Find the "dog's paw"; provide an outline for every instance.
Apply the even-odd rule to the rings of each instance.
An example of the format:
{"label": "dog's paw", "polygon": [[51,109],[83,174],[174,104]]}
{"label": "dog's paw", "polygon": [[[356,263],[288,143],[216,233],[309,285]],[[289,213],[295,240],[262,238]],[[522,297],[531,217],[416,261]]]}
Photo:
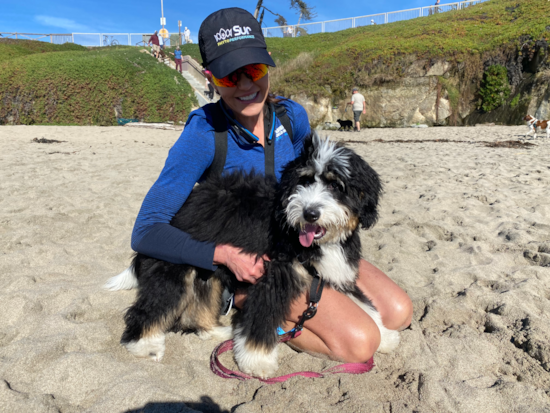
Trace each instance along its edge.
{"label": "dog's paw", "polygon": [[394,330],[390,330],[384,327],[380,330],[381,336],[381,341],[377,351],[384,353],[390,353],[398,347],[400,341],[400,337],[399,332]]}
{"label": "dog's paw", "polygon": [[241,371],[247,374],[264,379],[266,379],[273,376],[278,369],[278,359],[277,352],[275,349],[273,352],[267,353],[255,351],[251,351],[239,352],[239,354],[235,353],[235,359]]}
{"label": "dog's paw", "polygon": [[197,332],[197,336],[202,340],[214,339],[215,340],[224,341],[233,338],[233,330],[231,326],[219,326],[214,328],[210,330],[201,330]]}
{"label": "dog's paw", "polygon": [[122,344],[130,353],[137,357],[148,358],[154,361],[159,362],[161,361],[164,355],[165,351],[165,338],[164,334],[141,338],[140,340],[127,342]]}
{"label": "dog's paw", "polygon": [[277,346],[270,349],[260,345],[247,342],[245,337],[241,336],[238,332],[235,335],[234,344],[234,348],[233,348],[235,360],[241,371],[247,374],[265,379],[273,376],[278,368],[278,350]]}

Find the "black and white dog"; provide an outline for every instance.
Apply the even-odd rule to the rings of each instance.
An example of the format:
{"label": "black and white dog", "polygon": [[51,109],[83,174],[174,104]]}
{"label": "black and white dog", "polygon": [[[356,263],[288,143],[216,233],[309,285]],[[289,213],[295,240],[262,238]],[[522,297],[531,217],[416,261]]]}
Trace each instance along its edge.
{"label": "black and white dog", "polygon": [[[105,288],[115,290],[139,287],[136,301],[125,313],[126,327],[120,342],[134,355],[159,360],[163,357],[165,332],[172,330],[194,330],[203,338],[227,339],[234,335],[234,355],[239,368],[246,373],[265,378],[274,374],[278,367],[277,357],[278,329],[288,315],[291,302],[309,290],[312,278],[306,267],[313,266],[329,286],[347,295],[374,319],[381,332],[381,343],[377,351],[389,352],[399,344],[399,332],[386,329],[377,310],[356,285],[361,249],[359,229],[372,227],[378,218],[377,207],[382,188],[377,173],[354,151],[328,140],[322,140],[315,135],[307,140],[301,155],[285,167],[280,184],[257,174],[234,173],[210,179],[196,187],[171,223],[199,240],[232,245],[259,257],[267,254],[272,260],[265,263],[265,275],[254,285],[238,283],[232,273],[222,265],[213,272],[186,265],[178,265],[137,254],[128,270],[109,280]],[[223,287],[231,289],[247,287],[247,297],[243,309],[234,316],[231,327],[223,327],[219,320]]]}

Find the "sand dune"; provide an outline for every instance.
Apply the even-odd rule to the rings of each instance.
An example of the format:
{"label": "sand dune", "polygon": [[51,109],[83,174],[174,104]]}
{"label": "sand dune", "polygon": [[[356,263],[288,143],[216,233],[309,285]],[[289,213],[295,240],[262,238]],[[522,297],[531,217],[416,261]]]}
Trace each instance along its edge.
{"label": "sand dune", "polygon": [[[361,376],[337,375],[321,379],[294,378],[285,383],[268,386],[254,380],[243,382],[222,379],[209,372],[209,356],[216,343],[192,335],[168,334],[166,355],[161,364],[134,358],[118,344],[123,328],[122,314],[135,297],[135,291],[105,292],[100,285],[129,265],[131,230],[144,195],[159,174],[168,151],[180,132],[131,129],[120,127],[53,127],[1,126],[0,131],[0,301],[3,315],[0,321],[0,411],[13,412],[189,412],[414,412],[544,412],[550,403],[550,141],[543,138],[527,141],[535,146],[518,148],[486,147],[485,143],[519,139],[526,127],[488,127],[409,129],[370,129],[359,133],[331,132],[334,139],[358,141],[350,144],[381,174],[385,187],[379,223],[362,236],[365,257],[392,277],[412,297],[415,308],[412,326],[402,333],[400,347],[392,355],[375,355],[376,368]],[[280,374],[301,370],[318,370],[336,364],[300,354],[282,345]],[[34,137],[66,141],[49,144],[33,142]],[[223,362],[231,364],[231,357],[224,355]]]}

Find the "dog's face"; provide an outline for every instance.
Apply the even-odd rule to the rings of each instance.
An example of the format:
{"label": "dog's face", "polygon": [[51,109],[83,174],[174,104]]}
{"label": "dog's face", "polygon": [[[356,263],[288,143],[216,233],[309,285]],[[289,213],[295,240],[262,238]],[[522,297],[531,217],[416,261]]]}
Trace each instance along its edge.
{"label": "dog's face", "polygon": [[532,120],[533,118],[532,116],[528,115],[527,115],[522,119],[526,122],[528,122]]}
{"label": "dog's face", "polygon": [[378,200],[382,189],[378,174],[356,153],[327,139],[322,140],[315,134],[306,141],[302,155],[285,167],[281,181],[282,194],[281,213],[284,217],[285,224],[297,231],[301,246],[307,247],[341,242],[350,236],[361,224],[363,228],[368,228],[376,222]]}

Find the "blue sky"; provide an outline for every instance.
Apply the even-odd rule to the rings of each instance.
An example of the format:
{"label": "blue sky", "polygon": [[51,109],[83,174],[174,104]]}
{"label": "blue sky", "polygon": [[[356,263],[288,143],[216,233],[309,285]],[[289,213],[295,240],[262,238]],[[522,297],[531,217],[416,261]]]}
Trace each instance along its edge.
{"label": "blue sky", "polygon": [[[161,0],[138,1],[120,0],[69,0],[0,0],[0,32],[55,33],[146,33],[160,28]],[[305,0],[309,5],[314,6],[317,16],[313,21],[322,21],[419,7],[432,5],[436,0],[395,0],[391,2],[379,0],[364,1],[350,0]],[[178,30],[177,21],[181,20],[184,26],[188,26],[192,33],[192,38],[196,41],[197,32],[203,19],[214,11],[226,7],[241,7],[253,13],[257,0],[234,0],[230,1],[212,0],[207,1],[195,0],[187,1],[163,0],[164,13],[167,23],[166,28],[172,33]],[[271,10],[282,15],[291,23],[297,23],[298,15],[291,9],[289,0],[264,0],[265,6]],[[266,12],[264,19],[264,27],[276,26],[273,16]],[[441,3],[449,3],[453,1],[442,0]]]}

